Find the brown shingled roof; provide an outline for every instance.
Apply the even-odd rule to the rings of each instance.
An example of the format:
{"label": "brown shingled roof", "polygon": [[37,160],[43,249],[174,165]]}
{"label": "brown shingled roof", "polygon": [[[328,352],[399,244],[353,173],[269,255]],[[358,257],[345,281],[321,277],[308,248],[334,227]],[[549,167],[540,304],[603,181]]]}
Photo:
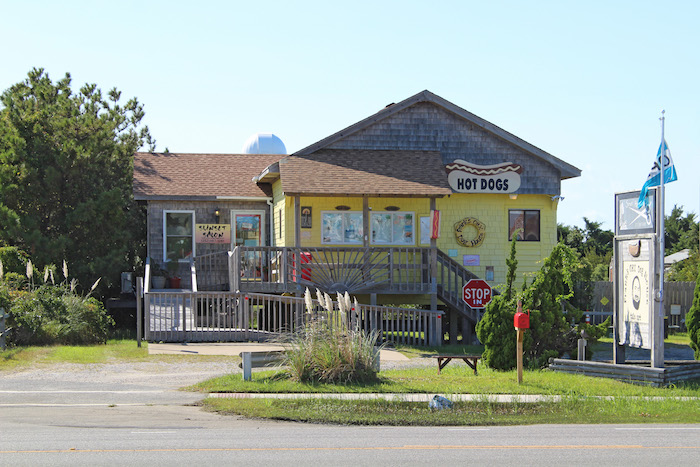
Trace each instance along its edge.
{"label": "brown shingled roof", "polygon": [[439,151],[365,150],[346,150],[324,149],[311,154],[300,156],[289,156],[280,161],[280,176],[282,183],[282,188],[286,195],[324,195],[328,196],[357,195],[380,196],[443,196],[453,193],[448,184],[444,166]]}
{"label": "brown shingled roof", "polygon": [[251,179],[260,174],[265,168],[281,159],[285,155],[203,154],[156,153],[136,153],[134,157],[134,173],[133,186],[134,196],[136,200],[159,199],[214,199],[218,197],[271,197],[271,189],[269,184],[256,184]]}

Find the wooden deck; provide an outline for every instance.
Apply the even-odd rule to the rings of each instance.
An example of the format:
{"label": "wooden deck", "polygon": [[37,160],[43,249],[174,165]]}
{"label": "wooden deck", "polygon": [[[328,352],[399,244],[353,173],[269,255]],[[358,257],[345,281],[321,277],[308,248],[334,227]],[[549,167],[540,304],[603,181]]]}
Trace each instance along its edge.
{"label": "wooden deck", "polygon": [[462,314],[475,324],[480,318],[480,312],[470,308],[462,301],[462,286],[469,280],[478,277],[437,248],[411,247],[300,248],[284,247],[238,247],[232,251],[206,255],[195,258],[195,266],[199,290],[236,291],[255,293],[302,293],[307,288],[331,293],[347,291],[351,294],[385,294],[420,295],[435,294],[439,300]]}
{"label": "wooden deck", "polygon": [[[330,323],[334,322],[315,300],[313,313],[308,314],[303,298],[263,294],[224,292],[159,291],[147,290],[144,294],[145,339],[149,341],[180,342],[252,341],[265,341],[291,335],[300,330],[312,319],[320,319]],[[349,311],[344,321],[351,328],[379,332],[380,341],[423,346],[441,344],[442,313],[437,311],[365,305],[361,305],[359,310]]]}

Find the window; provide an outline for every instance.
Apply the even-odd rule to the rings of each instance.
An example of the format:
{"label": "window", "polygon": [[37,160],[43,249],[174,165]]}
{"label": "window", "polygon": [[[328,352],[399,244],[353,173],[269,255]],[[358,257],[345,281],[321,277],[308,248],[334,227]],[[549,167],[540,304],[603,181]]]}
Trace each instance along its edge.
{"label": "window", "polygon": [[345,212],[322,212],[322,244],[363,244],[363,217],[362,212],[351,211]]}
{"label": "window", "polygon": [[177,261],[188,260],[193,257],[195,244],[194,241],[194,211],[164,211],[164,225],[163,229],[164,233],[164,261]]}
{"label": "window", "polygon": [[517,241],[540,241],[540,210],[509,210],[509,233],[508,237],[511,241],[515,233]]}
{"label": "window", "polygon": [[414,232],[415,230],[415,217],[413,212],[376,212],[370,214],[370,224],[372,235],[372,244],[415,245],[415,240]]}

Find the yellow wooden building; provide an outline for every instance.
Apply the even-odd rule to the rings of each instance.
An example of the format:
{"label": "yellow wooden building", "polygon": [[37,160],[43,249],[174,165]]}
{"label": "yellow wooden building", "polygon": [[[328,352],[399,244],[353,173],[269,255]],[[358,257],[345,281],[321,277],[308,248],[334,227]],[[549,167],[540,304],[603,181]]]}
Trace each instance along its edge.
{"label": "yellow wooden building", "polygon": [[[150,258],[164,262],[177,261],[183,269],[191,258],[198,263],[200,288],[299,294],[307,287],[335,293],[348,291],[366,304],[412,304],[445,311],[450,334],[455,337],[460,329],[467,340],[480,316],[462,301],[462,285],[471,278],[483,278],[493,286],[504,283],[511,235],[518,235],[518,274],[535,272],[556,243],[557,211],[562,180],[580,176],[580,170],[432,93],[425,91],[389,106],[363,120],[293,154],[243,155],[197,155],[138,153],[135,160],[135,197],[148,204]],[[218,244],[204,238],[198,230],[217,225],[228,226]],[[231,261],[215,260],[226,252]]]}

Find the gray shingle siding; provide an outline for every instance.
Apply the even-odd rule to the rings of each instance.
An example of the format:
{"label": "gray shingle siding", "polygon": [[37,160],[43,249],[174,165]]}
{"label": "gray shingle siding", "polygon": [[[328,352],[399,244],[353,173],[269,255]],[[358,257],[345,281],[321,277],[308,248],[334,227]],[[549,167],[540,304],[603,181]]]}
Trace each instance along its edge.
{"label": "gray shingle siding", "polygon": [[520,148],[432,103],[420,102],[327,146],[334,149],[390,149],[440,151],[445,165],[459,158],[480,165],[490,165],[502,162],[512,162],[522,166],[521,185],[518,194],[560,194],[560,185],[561,173],[552,165]]}

